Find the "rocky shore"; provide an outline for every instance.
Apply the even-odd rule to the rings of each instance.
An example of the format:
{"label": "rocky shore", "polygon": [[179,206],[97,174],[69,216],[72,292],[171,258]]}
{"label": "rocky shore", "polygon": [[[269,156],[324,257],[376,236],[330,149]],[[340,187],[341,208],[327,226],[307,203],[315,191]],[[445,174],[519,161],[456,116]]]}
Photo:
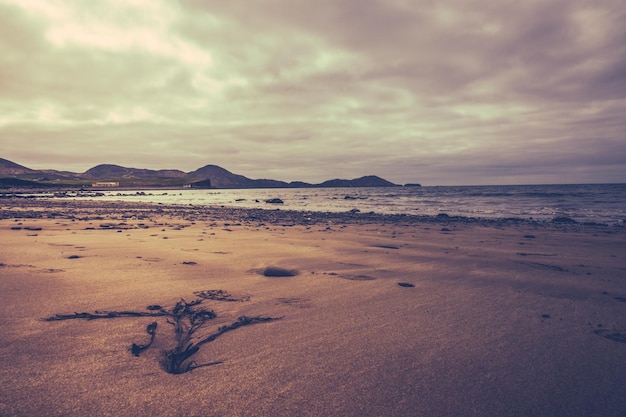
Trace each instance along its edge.
{"label": "rocky shore", "polygon": [[549,227],[555,229],[571,228],[578,229],[583,228],[588,229],[598,228],[602,230],[622,230],[624,225],[609,225],[594,223],[580,223],[566,217],[557,217],[547,221],[515,218],[485,218],[450,216],[444,213],[435,216],[423,215],[366,213],[355,210],[344,212],[297,211],[274,208],[262,209],[215,206],[149,204],[145,203],[71,199],[30,198],[7,197],[0,199],[0,218],[25,218],[106,219],[146,219],[152,216],[175,216],[194,221],[216,220],[240,223],[296,225],[329,224],[383,224],[406,225],[429,224],[451,225],[460,224],[502,227],[517,225]]}

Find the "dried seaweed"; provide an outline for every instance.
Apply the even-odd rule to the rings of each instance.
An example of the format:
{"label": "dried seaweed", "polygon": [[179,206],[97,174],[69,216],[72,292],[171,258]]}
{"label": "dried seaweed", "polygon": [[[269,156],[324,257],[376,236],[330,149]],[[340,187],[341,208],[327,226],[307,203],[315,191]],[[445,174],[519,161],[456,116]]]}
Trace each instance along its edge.
{"label": "dried seaweed", "polygon": [[[175,348],[164,350],[161,365],[166,372],[173,374],[180,374],[188,372],[200,367],[204,367],[222,363],[218,361],[199,364],[191,359],[199,351],[201,346],[213,341],[225,333],[244,326],[273,321],[281,318],[258,316],[254,317],[242,316],[229,325],[219,327],[217,331],[208,335],[196,337],[196,333],[205,327],[206,323],[218,316],[213,310],[208,310],[201,305],[205,300],[226,301],[248,301],[250,296],[234,297],[222,290],[208,290],[194,293],[200,298],[190,301],[181,298],[172,309],[166,309],[156,304],[147,306],[145,311],[96,311],[92,313],[85,312],[69,314],[59,314],[42,319],[46,321],[55,321],[77,319],[89,320],[131,317],[152,317],[165,316],[167,323],[173,326],[176,343]],[[152,322],[146,328],[146,333],[151,337],[147,344],[139,344],[133,343],[130,350],[133,355],[138,356],[152,345],[156,339],[157,322]]]}
{"label": "dried seaweed", "polygon": [[151,346],[155,339],[156,331],[158,324],[157,322],[153,322],[146,327],[146,332],[151,336],[150,341],[146,344],[142,345],[138,345],[133,343],[131,347],[131,351],[134,355],[138,357],[142,351],[146,350],[147,348]]}
{"label": "dried seaweed", "polygon": [[85,312],[68,314],[59,314],[43,319],[45,321],[55,321],[75,319],[85,319],[89,320],[114,318],[125,317],[148,317],[165,316],[169,314],[165,311],[149,312],[125,311],[96,311],[93,313],[89,313]]}

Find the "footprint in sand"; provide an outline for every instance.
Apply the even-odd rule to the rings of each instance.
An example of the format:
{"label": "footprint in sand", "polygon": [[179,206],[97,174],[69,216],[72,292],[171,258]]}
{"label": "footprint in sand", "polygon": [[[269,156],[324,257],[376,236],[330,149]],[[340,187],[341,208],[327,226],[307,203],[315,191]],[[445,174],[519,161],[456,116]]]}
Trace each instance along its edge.
{"label": "footprint in sand", "polygon": [[376,278],[367,275],[363,275],[359,274],[358,275],[348,274],[339,274],[338,277],[344,279],[354,281],[369,281],[376,280]]}
{"label": "footprint in sand", "polygon": [[305,298],[293,297],[289,297],[285,298],[277,298],[277,302],[288,305],[292,307],[304,309],[307,308],[311,308],[313,305],[310,299]]}
{"label": "footprint in sand", "polygon": [[618,332],[619,331],[604,329],[597,329],[599,330],[594,330],[593,333],[599,336],[606,338],[606,339],[620,343],[626,343],[626,334]]}
{"label": "footprint in sand", "polygon": [[146,262],[160,262],[163,260],[160,258],[152,257],[154,258],[141,258]]}
{"label": "footprint in sand", "polygon": [[386,249],[391,249],[396,250],[400,249],[398,246],[390,244],[375,244],[377,245],[373,245],[370,247]]}
{"label": "footprint in sand", "polygon": [[24,268],[24,267],[28,268],[32,268],[36,267],[34,265],[26,264],[10,264],[0,263],[0,268]]}
{"label": "footprint in sand", "polygon": [[626,303],[626,298],[625,296],[617,295],[610,294],[609,292],[605,291],[601,294],[608,296],[612,296],[611,297],[618,302],[622,302]]}

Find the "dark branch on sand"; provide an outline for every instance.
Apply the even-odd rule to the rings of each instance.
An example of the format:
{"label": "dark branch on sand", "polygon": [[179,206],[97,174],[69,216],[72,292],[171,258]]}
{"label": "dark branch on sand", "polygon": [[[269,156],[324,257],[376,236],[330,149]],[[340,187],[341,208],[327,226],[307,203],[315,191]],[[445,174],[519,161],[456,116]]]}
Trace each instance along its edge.
{"label": "dark branch on sand", "polygon": [[[229,325],[219,327],[217,331],[206,336],[197,338],[195,334],[204,327],[207,322],[217,317],[214,311],[205,309],[201,304],[206,300],[231,301],[248,301],[250,297],[246,296],[237,298],[222,290],[209,290],[195,293],[199,298],[189,302],[181,298],[172,309],[168,310],[158,305],[149,305],[146,311],[97,311],[90,313],[57,314],[42,320],[49,321],[55,321],[77,319],[92,320],[96,319],[130,317],[150,317],[165,316],[167,323],[173,326],[176,342],[176,346],[163,352],[162,366],[165,371],[172,374],[182,374],[197,368],[223,363],[220,361],[198,364],[191,359],[199,351],[201,346],[213,341],[225,333],[244,326],[273,321],[281,318],[259,316],[255,317],[240,316],[236,321]],[[133,355],[138,356],[152,345],[156,338],[157,322],[152,322],[146,327],[146,331],[150,338],[149,342],[145,344],[132,344],[131,351]]]}

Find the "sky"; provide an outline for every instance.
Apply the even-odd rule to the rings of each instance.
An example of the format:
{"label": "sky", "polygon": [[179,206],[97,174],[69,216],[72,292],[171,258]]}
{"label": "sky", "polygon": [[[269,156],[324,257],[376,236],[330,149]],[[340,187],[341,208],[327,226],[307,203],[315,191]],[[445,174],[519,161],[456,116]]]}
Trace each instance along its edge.
{"label": "sky", "polygon": [[398,184],[457,185],[626,182],[626,6],[622,0],[412,0],[97,0],[0,0],[0,157],[34,169],[53,169],[83,172],[97,164],[108,163],[137,168],[194,170],[211,163],[248,177],[313,182],[375,174]]}

